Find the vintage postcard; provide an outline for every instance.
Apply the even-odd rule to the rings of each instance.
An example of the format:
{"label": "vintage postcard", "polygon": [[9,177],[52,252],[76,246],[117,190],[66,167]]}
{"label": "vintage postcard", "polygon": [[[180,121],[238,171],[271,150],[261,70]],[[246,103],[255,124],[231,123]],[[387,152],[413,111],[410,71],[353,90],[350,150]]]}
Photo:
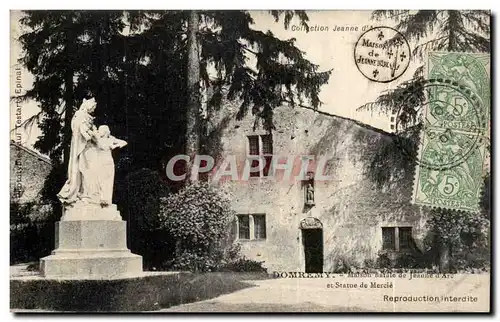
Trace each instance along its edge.
{"label": "vintage postcard", "polygon": [[490,201],[491,56],[490,12],[481,10],[261,11],[170,11],[166,10],[116,11],[25,11],[11,11],[10,78],[10,309],[15,312],[491,312],[491,252]]}

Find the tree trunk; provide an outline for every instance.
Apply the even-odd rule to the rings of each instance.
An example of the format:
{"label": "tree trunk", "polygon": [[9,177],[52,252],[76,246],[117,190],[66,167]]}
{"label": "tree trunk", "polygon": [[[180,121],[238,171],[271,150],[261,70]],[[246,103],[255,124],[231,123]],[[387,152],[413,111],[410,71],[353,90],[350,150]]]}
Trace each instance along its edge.
{"label": "tree trunk", "polygon": [[[199,87],[200,75],[200,61],[198,44],[197,39],[197,34],[199,26],[199,17],[197,11],[191,11],[190,14],[188,24],[188,63],[187,73],[188,99],[186,111],[186,144],[185,153],[193,160],[194,156],[198,153],[199,143],[199,139],[198,122],[200,110],[200,91]],[[188,163],[186,166],[186,182],[190,182],[190,179],[192,163]]]}
{"label": "tree trunk", "polygon": [[63,137],[62,141],[63,149],[63,165],[66,170],[69,162],[71,139],[71,121],[74,114],[74,80],[73,82],[74,72],[70,63],[75,54],[74,49],[74,42],[72,30],[72,18],[71,14],[68,18],[68,29],[66,35],[65,45],[66,57],[67,60],[64,83],[65,89],[64,96],[65,107],[64,118]]}
{"label": "tree trunk", "polygon": [[71,139],[71,121],[74,114],[73,89],[73,72],[71,69],[67,69],[65,77],[65,91],[64,95],[65,107],[64,119],[63,138],[63,163],[66,169],[69,162],[70,151]]}
{"label": "tree trunk", "polygon": [[451,249],[450,244],[444,241],[441,241],[439,245],[439,268],[441,273],[448,273],[450,270],[450,265]]}
{"label": "tree trunk", "polygon": [[97,105],[101,107],[105,101],[104,92],[104,85],[105,79],[103,56],[104,56],[102,44],[103,28],[106,28],[102,25],[105,18],[101,17],[97,22],[95,28],[95,38],[93,44],[93,50],[95,57],[93,60],[94,66],[94,78],[93,82],[94,88],[94,97]]}
{"label": "tree trunk", "polygon": [[454,10],[448,10],[448,25],[449,29],[448,42],[448,46],[447,50],[451,52],[454,51],[458,51],[457,45],[457,41],[455,32],[454,28],[455,29],[459,22],[460,17],[458,12]]}

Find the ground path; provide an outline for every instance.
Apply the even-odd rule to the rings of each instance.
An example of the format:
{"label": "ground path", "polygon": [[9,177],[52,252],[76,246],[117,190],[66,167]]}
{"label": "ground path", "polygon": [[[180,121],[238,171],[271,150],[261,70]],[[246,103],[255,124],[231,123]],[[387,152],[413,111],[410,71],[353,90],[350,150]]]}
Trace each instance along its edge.
{"label": "ground path", "polygon": [[[236,292],[224,295],[211,299],[203,301],[171,307],[161,311],[170,312],[323,312],[362,311],[363,309],[359,307],[354,307],[345,301],[339,304],[334,303],[333,299],[339,296],[334,296],[335,290],[327,289],[325,279],[269,279],[265,280],[247,281],[255,286],[240,290]],[[345,292],[336,292],[341,293],[345,296]]]}
{"label": "ground path", "polygon": [[[469,311],[487,311],[489,302],[489,276],[485,274],[456,275],[451,279],[421,280],[373,278],[362,279],[345,277],[330,279],[322,278],[274,279],[247,281],[255,286],[207,300],[163,309],[164,312],[360,312],[374,312],[381,311],[385,312],[404,311],[410,312]],[[441,299],[441,295],[446,296],[461,296],[474,295],[478,297],[478,301],[474,303],[468,302],[461,303],[453,302],[422,300],[425,296]],[[337,282],[342,283],[354,283],[358,284],[362,281],[368,284],[367,288],[356,288],[352,289],[327,287]],[[399,296],[420,297],[420,301],[401,302],[397,303],[387,300],[387,296]],[[370,288],[372,281],[381,284],[393,280],[393,288]]]}

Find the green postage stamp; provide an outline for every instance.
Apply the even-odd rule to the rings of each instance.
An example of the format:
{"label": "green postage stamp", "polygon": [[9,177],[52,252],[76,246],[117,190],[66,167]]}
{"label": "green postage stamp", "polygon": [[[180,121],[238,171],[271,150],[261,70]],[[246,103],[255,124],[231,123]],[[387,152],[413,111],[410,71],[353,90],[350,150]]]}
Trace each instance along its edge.
{"label": "green postage stamp", "polygon": [[414,204],[464,211],[479,212],[479,202],[483,192],[485,159],[488,152],[490,116],[490,59],[488,54],[457,53],[449,52],[432,52],[428,54],[427,79],[423,86],[423,93],[425,100],[423,107],[423,129],[421,133],[418,160],[416,167],[413,197]]}

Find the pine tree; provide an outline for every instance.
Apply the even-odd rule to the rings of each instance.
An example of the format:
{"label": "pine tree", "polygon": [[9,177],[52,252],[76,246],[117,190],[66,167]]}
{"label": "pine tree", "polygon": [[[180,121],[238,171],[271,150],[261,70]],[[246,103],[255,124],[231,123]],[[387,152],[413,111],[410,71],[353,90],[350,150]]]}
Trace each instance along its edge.
{"label": "pine tree", "polygon": [[[123,30],[122,13],[118,12],[66,11],[25,11],[20,23],[29,30],[19,37],[24,54],[19,61],[35,76],[33,88],[27,91],[23,99],[32,99],[38,102],[41,108],[41,125],[42,135],[35,144],[35,148],[44,154],[48,154],[53,162],[66,164],[68,160],[71,134],[70,123],[79,102],[87,96],[98,96],[103,89],[103,84],[106,80],[106,75],[103,71],[107,64],[106,57],[110,53],[109,39]],[[97,97],[98,104],[102,101]]]}
{"label": "pine tree", "polygon": [[[53,161],[61,162],[62,147],[60,133],[62,131],[64,144],[68,142],[67,136],[61,125],[63,119],[62,114],[72,117],[73,109],[73,83],[74,67],[69,60],[74,57],[75,51],[74,45],[78,39],[73,26],[74,12],[53,12],[27,11],[21,20],[22,24],[33,31],[23,34],[19,39],[25,54],[21,59],[22,64],[35,76],[34,88],[28,91],[25,98],[36,100],[40,105],[44,117],[40,125],[43,135],[34,146],[43,153],[48,154]],[[67,149],[64,149],[64,154],[67,160]],[[62,104],[65,111],[59,111]]]}
{"label": "pine tree", "polygon": [[[417,11],[401,10],[380,10],[373,12],[372,17],[377,20],[388,18],[397,22],[396,29],[402,33],[409,42],[416,44],[413,51],[413,56],[424,64],[425,53],[429,51],[474,52],[490,52],[490,15],[489,11],[469,10],[421,10]],[[393,169],[403,169],[405,173],[410,173],[415,164],[418,140],[418,135],[422,126],[417,116],[419,107],[411,104],[401,104],[402,94],[409,88],[424,90],[422,85],[425,81],[422,65],[416,71],[411,79],[401,84],[397,87],[382,94],[373,102],[364,105],[359,109],[377,109],[388,114],[396,115],[396,122],[399,126],[396,138],[380,148],[374,156],[369,167],[369,174],[379,185],[387,182],[393,173]],[[472,230],[471,225],[477,226],[477,216],[469,218],[450,210],[431,210],[430,227],[435,233],[434,247],[437,253],[440,270],[446,272],[450,270],[450,261],[452,257],[453,247],[457,242],[461,233]],[[488,208],[489,200],[485,199],[483,203],[483,213],[479,217],[489,217]],[[449,227],[449,221],[457,218],[456,225],[453,230],[442,227]],[[489,182],[489,174],[485,177],[485,182]],[[489,198],[488,190],[484,198]],[[490,189],[488,184],[485,189]]]}
{"label": "pine tree", "polygon": [[[285,102],[291,105],[306,101],[316,108],[320,105],[319,96],[320,87],[327,82],[330,72],[320,72],[317,66],[308,61],[294,43],[294,39],[280,40],[271,33],[252,29],[253,19],[247,11],[196,11],[198,20],[188,24],[194,14],[188,11],[131,11],[127,12],[109,11],[29,11],[21,22],[29,29],[20,39],[26,54],[21,61],[35,76],[34,88],[25,96],[39,102],[42,107],[42,135],[36,145],[37,149],[57,160],[61,159],[63,144],[60,136],[67,137],[68,122],[64,122],[64,115],[69,118],[84,97],[95,97],[97,101],[96,117],[99,124],[108,124],[114,134],[127,140],[130,144],[120,155],[117,165],[118,173],[146,167],[161,170],[163,162],[176,153],[197,152],[199,144],[199,121],[193,121],[194,114],[199,119],[199,88],[210,88],[213,93],[209,105],[216,109],[224,98],[242,103],[237,118],[242,118],[250,112],[271,131],[273,127],[273,109]],[[282,21],[287,27],[295,16],[306,26],[307,16],[301,11],[271,11],[277,23]],[[199,55],[190,54],[189,40],[195,36]],[[195,130],[188,144],[186,134],[188,125]],[[63,102],[65,97],[72,107],[66,115]],[[64,80],[70,81],[69,74],[73,74],[73,86],[64,87]],[[71,47],[63,41],[72,38]],[[195,65],[199,65],[199,76],[196,75]],[[190,93],[197,86],[197,94]],[[215,68],[216,75],[209,73]],[[197,56],[200,64],[194,62]],[[63,25],[64,21],[71,25]]]}
{"label": "pine tree", "polygon": [[[372,18],[378,20],[385,18],[393,20],[397,23],[396,28],[410,43],[415,44],[412,55],[419,61],[424,63],[425,53],[429,51],[474,52],[490,52],[490,15],[489,11],[473,10],[420,10],[416,11],[404,10],[379,10],[373,12]],[[415,72],[412,78],[408,81],[403,83],[396,88],[380,95],[376,100],[361,107],[361,109],[378,109],[389,114],[395,114],[400,107],[398,122],[405,128],[417,124],[411,124],[415,119],[415,112],[411,106],[400,106],[400,100],[401,94],[410,87],[419,88],[424,81],[424,69],[422,64]]]}
{"label": "pine tree", "polygon": [[[164,39],[169,42],[164,50],[174,50],[178,58],[172,58],[176,63],[180,61],[180,66],[187,66],[186,70],[176,75],[166,75],[166,82],[170,83],[169,77],[175,77],[175,84],[184,84],[185,88],[170,95],[182,95],[187,92],[187,100],[184,107],[179,106],[178,113],[184,108],[186,127],[185,153],[192,155],[199,153],[200,142],[200,88],[209,89],[213,93],[207,107],[213,110],[219,108],[224,98],[241,103],[237,118],[241,119],[250,112],[256,117],[256,122],[261,121],[268,130],[273,130],[273,109],[286,102],[292,106],[306,101],[316,108],[320,105],[319,95],[320,87],[327,82],[330,71],[320,72],[318,67],[305,59],[303,53],[294,45],[295,39],[280,40],[269,31],[265,33],[251,28],[253,20],[249,12],[243,11],[200,11],[196,12],[131,12],[129,18],[140,29],[146,29],[136,37]],[[283,22],[287,28],[295,16],[307,27],[307,15],[299,11],[270,11],[277,23],[283,16]],[[211,69],[215,70],[215,76],[210,73]],[[152,57],[151,53],[144,53],[148,57]],[[255,66],[248,61],[256,61]]]}
{"label": "pine tree", "polygon": [[[38,102],[41,110],[34,118],[39,120],[42,134],[35,143],[34,147],[42,153],[48,154],[53,164],[53,169],[46,182],[42,193],[44,198],[56,203],[56,193],[65,179],[65,172],[69,158],[71,135],[71,120],[82,99],[88,96],[95,96],[103,86],[91,86],[98,80],[107,79],[102,74],[95,77],[97,73],[92,67],[95,61],[102,62],[93,53],[107,52],[97,34],[109,31],[109,21],[121,22],[121,13],[112,18],[113,13],[108,13],[104,16],[93,12],[81,11],[25,11],[20,23],[27,30],[19,38],[23,51],[23,56],[19,59],[25,68],[35,76],[33,88],[27,91],[23,98],[27,100],[31,99]],[[36,122],[28,119],[24,125],[36,126]]]}

